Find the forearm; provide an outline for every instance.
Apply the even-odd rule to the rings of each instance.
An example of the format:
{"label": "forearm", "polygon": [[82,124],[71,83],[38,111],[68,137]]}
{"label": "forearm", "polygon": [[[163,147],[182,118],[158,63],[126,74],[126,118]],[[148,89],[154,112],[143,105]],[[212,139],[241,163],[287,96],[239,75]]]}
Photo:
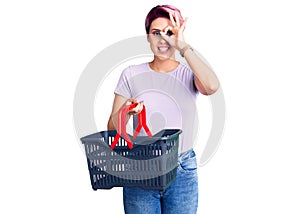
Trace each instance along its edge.
{"label": "forearm", "polygon": [[116,128],[114,124],[116,124],[113,120],[113,116],[111,115],[108,121],[107,126],[107,130],[117,130],[117,126]]}
{"label": "forearm", "polygon": [[197,88],[201,93],[206,95],[210,95],[214,93],[218,90],[220,84],[218,79],[214,72],[212,70],[192,49],[187,49],[184,53],[184,57],[193,72],[195,76],[195,84]]}
{"label": "forearm", "polygon": [[[107,126],[107,130],[117,130],[118,128],[118,115],[114,114],[116,115],[111,115],[108,121]],[[128,114],[126,116],[126,125],[129,120],[131,116],[132,115]]]}

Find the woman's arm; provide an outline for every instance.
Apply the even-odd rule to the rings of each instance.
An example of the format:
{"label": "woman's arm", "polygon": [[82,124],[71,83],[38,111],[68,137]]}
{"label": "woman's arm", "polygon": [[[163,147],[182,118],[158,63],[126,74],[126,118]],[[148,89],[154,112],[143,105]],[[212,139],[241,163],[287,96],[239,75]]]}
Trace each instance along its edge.
{"label": "woman's arm", "polygon": [[107,124],[107,129],[110,130],[117,130],[118,118],[118,112],[121,107],[126,103],[127,100],[128,99],[122,96],[121,95],[115,94],[114,100],[113,102],[112,111]]}
{"label": "woman's arm", "polygon": [[195,76],[194,83],[199,92],[205,95],[210,95],[214,93],[218,90],[220,84],[218,79],[214,72],[209,67],[191,48],[189,48],[184,52],[184,56],[188,64],[193,72]]}
{"label": "woman's arm", "polygon": [[[166,41],[167,41],[179,51],[183,57],[184,56],[187,62],[195,76],[194,83],[199,92],[205,95],[210,95],[216,92],[220,85],[219,81],[217,77],[210,67],[195,53],[189,45],[185,42],[183,33],[187,22],[187,17],[181,25],[178,17],[176,13],[174,16],[170,12],[170,19],[173,26],[168,26],[170,27],[165,28],[161,35],[163,36]],[[167,33],[168,31],[172,31],[173,35],[168,37]],[[175,20],[174,18],[175,15]]]}

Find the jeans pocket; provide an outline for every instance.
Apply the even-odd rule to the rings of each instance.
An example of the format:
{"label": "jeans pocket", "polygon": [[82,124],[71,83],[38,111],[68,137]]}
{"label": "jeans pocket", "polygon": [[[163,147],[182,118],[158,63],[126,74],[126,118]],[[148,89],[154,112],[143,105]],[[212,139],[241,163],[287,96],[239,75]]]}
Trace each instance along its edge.
{"label": "jeans pocket", "polygon": [[183,160],[181,163],[180,161],[178,167],[180,171],[182,171],[186,173],[193,173],[197,171],[197,163],[196,156],[192,156],[194,157],[188,157],[190,158]]}

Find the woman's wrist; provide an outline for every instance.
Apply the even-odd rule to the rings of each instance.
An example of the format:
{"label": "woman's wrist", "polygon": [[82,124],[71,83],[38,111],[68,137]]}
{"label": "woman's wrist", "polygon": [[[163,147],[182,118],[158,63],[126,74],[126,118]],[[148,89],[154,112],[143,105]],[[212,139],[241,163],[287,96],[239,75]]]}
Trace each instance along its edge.
{"label": "woman's wrist", "polygon": [[181,41],[177,43],[177,45],[176,49],[179,51],[185,47],[185,46],[189,44],[184,41]]}
{"label": "woman's wrist", "polygon": [[181,56],[184,57],[185,52],[188,50],[192,50],[193,52],[193,49],[190,45],[186,43],[185,46],[184,46],[180,49],[179,50]]}

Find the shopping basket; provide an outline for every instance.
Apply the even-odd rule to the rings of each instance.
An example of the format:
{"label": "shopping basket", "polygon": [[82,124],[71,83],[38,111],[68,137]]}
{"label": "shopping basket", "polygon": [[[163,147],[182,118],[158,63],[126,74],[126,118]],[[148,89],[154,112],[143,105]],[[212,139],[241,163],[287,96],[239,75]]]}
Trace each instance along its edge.
{"label": "shopping basket", "polygon": [[178,161],[178,150],[179,136],[182,131],[179,129],[164,129],[149,138],[149,136],[132,136],[126,133],[126,137],[118,136],[121,132],[114,130],[98,132],[81,138],[82,143],[84,144],[92,188],[95,190],[100,189],[110,189],[114,187],[140,187],[145,189],[164,190],[170,186],[176,178]]}

